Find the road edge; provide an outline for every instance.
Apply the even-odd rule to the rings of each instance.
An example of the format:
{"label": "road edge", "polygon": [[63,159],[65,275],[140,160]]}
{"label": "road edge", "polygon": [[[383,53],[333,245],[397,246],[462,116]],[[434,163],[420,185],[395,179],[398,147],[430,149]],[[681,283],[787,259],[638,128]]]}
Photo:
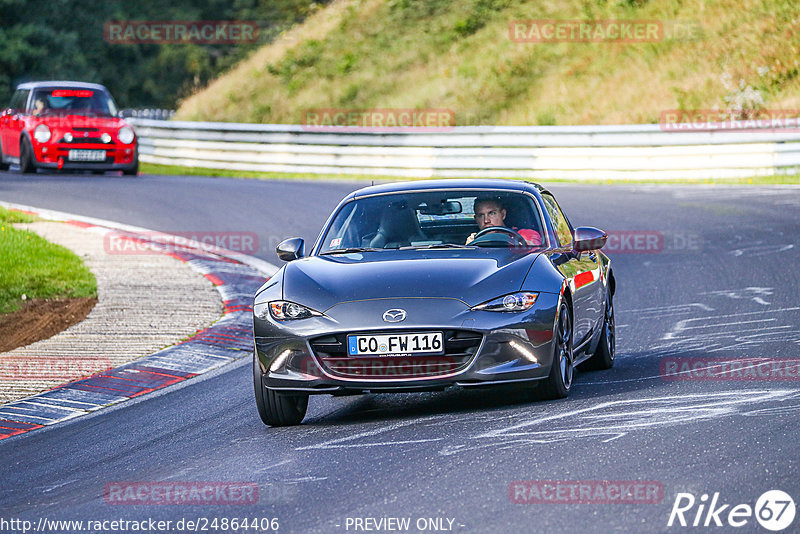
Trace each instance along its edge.
{"label": "road edge", "polygon": [[229,250],[216,248],[210,251],[197,242],[190,242],[188,246],[175,249],[168,244],[176,242],[176,236],[122,223],[0,200],[0,206],[30,213],[44,219],[69,223],[103,234],[114,232],[115,236],[133,241],[139,246],[143,243],[157,251],[180,260],[213,283],[223,303],[223,316],[213,324],[188,339],[117,367],[66,383],[44,392],[0,406],[0,441],[103,410],[186,381],[213,371],[252,355],[252,284],[262,283],[277,271],[278,267],[261,259]]}

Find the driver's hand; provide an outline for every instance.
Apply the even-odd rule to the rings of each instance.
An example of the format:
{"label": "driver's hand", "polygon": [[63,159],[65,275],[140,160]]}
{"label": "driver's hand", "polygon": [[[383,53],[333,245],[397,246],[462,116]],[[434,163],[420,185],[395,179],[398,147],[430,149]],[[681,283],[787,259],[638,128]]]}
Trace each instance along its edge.
{"label": "driver's hand", "polygon": [[476,233],[474,232],[467,237],[465,244],[469,244],[470,242],[474,240]]}

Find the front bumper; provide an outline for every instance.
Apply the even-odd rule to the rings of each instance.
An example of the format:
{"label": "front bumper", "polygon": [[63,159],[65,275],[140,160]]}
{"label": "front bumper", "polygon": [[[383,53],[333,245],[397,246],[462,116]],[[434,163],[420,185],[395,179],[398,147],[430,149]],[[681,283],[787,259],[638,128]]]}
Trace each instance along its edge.
{"label": "front bumper", "polygon": [[[138,164],[138,148],[135,143],[130,145],[108,144],[94,144],[60,143],[40,144],[36,143],[34,147],[35,165],[41,168],[75,170],[100,170],[107,171],[132,169]],[[69,161],[69,153],[70,149],[87,150],[102,150],[106,152],[106,158],[101,161]]]}
{"label": "front bumper", "polygon": [[[548,377],[553,357],[552,337],[559,295],[542,292],[532,309],[522,313],[504,313],[470,310],[466,304],[456,299],[384,299],[339,305],[326,312],[326,316],[294,321],[282,322],[254,317],[255,348],[265,388],[284,391],[342,394],[367,391],[376,392],[434,390],[455,386],[466,387],[538,380]],[[351,357],[341,345],[348,334],[431,332],[444,332],[445,354],[432,356],[411,356]],[[381,321],[382,312],[390,308],[410,309],[409,319],[400,326]]]}

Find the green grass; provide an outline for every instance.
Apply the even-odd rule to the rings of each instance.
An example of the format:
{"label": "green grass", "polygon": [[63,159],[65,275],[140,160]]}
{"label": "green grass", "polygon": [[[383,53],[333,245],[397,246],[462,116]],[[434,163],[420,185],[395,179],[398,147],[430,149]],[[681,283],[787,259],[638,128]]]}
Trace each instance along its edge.
{"label": "green grass", "polygon": [[227,177],[234,178],[290,180],[344,181],[369,181],[373,180],[380,181],[391,181],[399,179],[391,176],[369,175],[341,174],[284,173],[274,172],[245,171],[194,167],[188,167],[147,163],[141,162],[140,167],[140,173],[147,174],[180,175],[195,176]]}
{"label": "green grass", "polygon": [[28,223],[36,221],[38,218],[30,214],[15,210],[10,210],[0,207],[0,222],[4,225],[11,223]]}
{"label": "green grass", "polygon": [[[800,25],[796,0],[683,0],[677,3],[634,0],[563,0],[559,2],[530,0],[336,0],[274,42],[266,45],[201,91],[183,101],[175,117],[184,120],[298,124],[308,109],[433,108],[454,110],[457,124],[536,125],[658,123],[664,110],[728,109],[738,100],[744,109],[800,109]],[[542,20],[654,20],[664,23],[664,38],[654,42],[588,42],[534,43],[513,41],[508,34],[511,21]],[[677,28],[691,29],[692,36],[676,35]]]}
{"label": "green grass", "polygon": [[[141,163],[141,173],[148,174],[205,176],[272,180],[302,180],[333,181],[387,182],[424,179],[379,175],[289,173],[244,171],[175,166],[146,163]],[[543,183],[577,183],[615,185],[640,184],[718,185],[765,185],[800,184],[800,174],[793,175],[757,176],[746,178],[718,179],[652,180],[603,180],[561,179],[531,180]]]}
{"label": "green grass", "polygon": [[30,299],[97,297],[97,280],[80,258],[66,248],[51,243],[32,232],[13,228],[12,223],[34,221],[33,217],[23,213],[0,208],[0,313],[9,313],[19,309],[23,295]]}

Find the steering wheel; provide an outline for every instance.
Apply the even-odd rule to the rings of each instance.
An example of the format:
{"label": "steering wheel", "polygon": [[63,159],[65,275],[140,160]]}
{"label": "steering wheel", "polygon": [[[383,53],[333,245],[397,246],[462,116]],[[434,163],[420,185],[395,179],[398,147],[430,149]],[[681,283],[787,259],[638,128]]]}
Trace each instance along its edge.
{"label": "steering wheel", "polygon": [[504,233],[508,235],[516,241],[519,246],[527,247],[528,244],[524,237],[516,231],[510,228],[502,226],[491,226],[479,231],[470,243],[471,244],[475,243],[479,238],[489,233],[496,232]]}

